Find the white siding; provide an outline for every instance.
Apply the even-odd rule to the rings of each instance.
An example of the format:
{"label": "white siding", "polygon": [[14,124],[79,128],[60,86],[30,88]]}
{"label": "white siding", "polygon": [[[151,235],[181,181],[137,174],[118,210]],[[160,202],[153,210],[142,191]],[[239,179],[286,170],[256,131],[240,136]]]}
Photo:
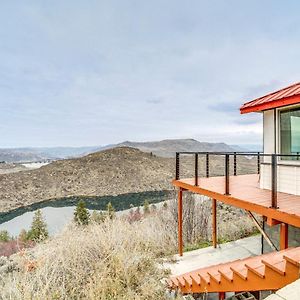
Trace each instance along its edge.
{"label": "white siding", "polygon": [[[300,162],[294,161],[278,161],[277,176],[277,191],[282,192],[298,195],[300,195]],[[264,153],[271,154],[276,153],[275,148],[275,137],[274,124],[275,126],[274,117],[274,110],[264,111]],[[270,157],[262,159],[266,164],[261,164],[260,187],[266,189],[271,189],[271,164],[270,166],[271,159]],[[279,149],[279,132],[278,128],[276,129],[277,135],[276,139],[277,143],[277,149]],[[277,122],[277,127],[278,127],[279,122]],[[299,164],[299,166],[296,165]]]}
{"label": "white siding", "polygon": [[[277,170],[277,189],[279,192],[283,192],[298,195],[300,195],[300,167],[296,166],[288,166],[279,164]],[[271,180],[272,182],[271,173],[271,164],[262,164],[261,166],[260,183],[260,187],[266,189],[271,189]]]}
{"label": "white siding", "polygon": [[[263,114],[263,122],[264,126],[263,131],[263,145],[264,153],[275,153],[275,147],[274,128],[274,111],[272,110],[268,110],[270,111],[265,111]],[[270,158],[265,156],[264,161],[267,162],[271,162]]]}

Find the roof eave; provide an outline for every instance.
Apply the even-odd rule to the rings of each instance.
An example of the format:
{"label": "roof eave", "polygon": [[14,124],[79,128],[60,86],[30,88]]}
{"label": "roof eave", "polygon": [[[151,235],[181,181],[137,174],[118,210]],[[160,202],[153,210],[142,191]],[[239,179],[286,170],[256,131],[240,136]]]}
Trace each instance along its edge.
{"label": "roof eave", "polygon": [[270,102],[257,105],[253,106],[245,106],[245,105],[240,108],[240,113],[243,114],[249,113],[252,112],[261,112],[263,111],[281,107],[297,104],[300,104],[300,94],[284,98]]}

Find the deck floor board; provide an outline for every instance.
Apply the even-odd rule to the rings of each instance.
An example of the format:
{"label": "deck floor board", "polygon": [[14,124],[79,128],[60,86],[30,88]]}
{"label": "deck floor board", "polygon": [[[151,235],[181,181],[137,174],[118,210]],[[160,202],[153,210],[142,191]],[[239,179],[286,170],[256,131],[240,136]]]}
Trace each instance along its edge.
{"label": "deck floor board", "polygon": [[229,189],[230,195],[225,195],[225,177],[221,177],[198,178],[198,186],[195,186],[195,178],[190,178],[182,179],[173,181],[173,185],[190,191],[210,197],[223,202],[243,209],[250,210],[266,217],[290,224],[295,226],[300,227],[300,196],[279,192],[277,194],[277,201],[278,209],[271,208],[271,191],[266,189],[261,189],[259,186],[259,175],[255,174],[247,175],[230,176],[230,180]]}

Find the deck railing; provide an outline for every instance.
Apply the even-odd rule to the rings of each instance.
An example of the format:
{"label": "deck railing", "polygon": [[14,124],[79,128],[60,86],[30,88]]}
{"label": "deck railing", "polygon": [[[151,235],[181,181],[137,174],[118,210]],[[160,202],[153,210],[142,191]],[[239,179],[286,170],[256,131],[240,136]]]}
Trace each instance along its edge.
{"label": "deck railing", "polygon": [[[211,176],[211,170],[210,165],[211,157],[215,156],[224,158],[224,171],[222,176],[226,177],[225,178],[224,195],[230,195],[230,171],[234,177],[238,175],[238,157],[241,157],[255,159],[256,157],[256,162],[255,173],[260,175],[261,169],[261,164],[265,162],[267,157],[268,159],[267,164],[271,164],[271,207],[277,209],[277,186],[278,164],[279,160],[285,161],[287,158],[298,161],[300,156],[298,152],[295,154],[267,154],[260,152],[176,152],[176,166],[175,179],[180,181],[180,158],[183,156],[194,156],[194,185],[198,187],[200,178],[199,175],[200,171],[207,178]],[[199,157],[204,157],[205,166],[203,170],[199,170]],[[233,169],[231,172],[230,165]],[[230,162],[234,162],[231,165]],[[253,168],[253,160],[252,163]]]}

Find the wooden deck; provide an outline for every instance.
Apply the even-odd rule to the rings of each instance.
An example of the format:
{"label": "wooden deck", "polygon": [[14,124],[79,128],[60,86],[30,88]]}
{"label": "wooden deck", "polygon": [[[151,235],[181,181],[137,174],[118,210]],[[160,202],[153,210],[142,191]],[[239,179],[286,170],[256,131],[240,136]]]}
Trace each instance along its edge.
{"label": "wooden deck", "polygon": [[259,175],[253,174],[255,175],[248,175],[230,176],[230,182],[229,186],[230,195],[225,195],[225,177],[198,178],[198,186],[194,185],[196,179],[192,178],[187,179],[173,180],[173,185],[185,190],[210,197],[227,204],[253,212],[268,218],[268,224],[275,224],[277,221],[286,223],[300,228],[300,196],[278,192],[277,201],[278,209],[270,208],[271,204],[271,191],[259,188]]}

